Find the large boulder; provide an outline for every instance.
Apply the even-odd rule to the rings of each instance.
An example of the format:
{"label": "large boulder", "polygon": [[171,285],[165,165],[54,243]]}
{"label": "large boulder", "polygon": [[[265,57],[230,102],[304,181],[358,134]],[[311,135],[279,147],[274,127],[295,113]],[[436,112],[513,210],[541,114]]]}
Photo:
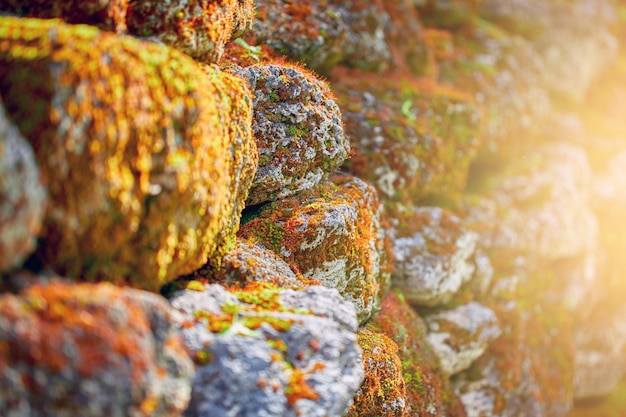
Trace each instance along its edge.
{"label": "large boulder", "polygon": [[7,119],[3,104],[0,99],[0,272],[18,266],[34,250],[36,237],[40,231],[45,213],[46,199],[46,192],[40,181],[39,172],[33,151],[30,145],[20,134],[16,127]]}
{"label": "large boulder", "polygon": [[497,317],[492,310],[476,302],[472,302],[449,310],[444,310],[438,313],[427,316],[425,320],[429,330],[427,340],[441,360],[442,368],[448,375],[453,375],[466,369],[485,352],[491,342],[501,335]]}
{"label": "large boulder", "polygon": [[190,397],[193,365],[173,324],[170,307],[163,297],[138,290],[116,287],[111,284],[71,284],[57,279],[47,283],[36,284],[15,295],[6,293],[0,297],[0,407],[7,416],[78,416],[94,417],[117,416],[165,416],[180,415],[186,408]]}
{"label": "large boulder", "polygon": [[0,11],[11,12],[20,16],[24,16],[42,18],[60,18],[69,23],[82,23],[95,25],[104,30],[114,31],[118,33],[122,33],[126,31],[126,17],[128,5],[128,0],[82,0],[78,1],[56,0],[51,1],[47,0],[0,0]]}
{"label": "large boulder", "polygon": [[178,292],[170,301],[178,313],[178,325],[187,347],[197,363],[190,406],[185,415],[225,417],[279,416],[292,417],[303,415],[315,417],[341,417],[346,412],[363,377],[361,355],[356,343],[357,320],[353,306],[341,298],[337,291],[316,285],[300,291],[277,288],[270,284],[255,284],[229,291],[216,283]]}
{"label": "large boulder", "polygon": [[431,307],[449,301],[462,286],[472,278],[475,268],[472,258],[475,252],[478,235],[465,227],[462,220],[448,211],[437,207],[411,207],[399,217],[401,223],[391,231],[394,256],[392,279],[394,284],[401,288],[408,301],[415,305]]}
{"label": "large boulder", "polygon": [[127,17],[129,33],[144,37],[152,37],[185,53],[202,62],[211,63],[218,61],[223,53],[224,45],[232,38],[236,37],[246,31],[252,23],[255,11],[253,0],[199,0],[187,2],[157,2],[146,0],[129,1],[128,19]]}
{"label": "large boulder", "polygon": [[254,111],[253,129],[259,156],[259,166],[248,197],[248,204],[252,205],[284,198],[313,187],[324,180],[342,164],[350,150],[350,145],[344,134],[339,108],[333,99],[331,91],[327,84],[312,73],[300,68],[281,65],[254,65],[245,68],[233,69],[233,74],[244,79],[254,95],[253,107]]}
{"label": "large boulder", "polygon": [[310,191],[263,206],[255,213],[257,217],[242,225],[238,235],[274,251],[289,264],[292,269],[305,277],[317,280],[327,287],[336,288],[344,297],[355,305],[359,322],[363,323],[371,317],[389,285],[389,255],[385,247],[384,230],[381,225],[380,217],[382,209],[375,188],[358,178],[342,174],[331,177],[331,182],[322,183]]}
{"label": "large boulder", "polygon": [[0,91],[11,118],[33,146],[50,198],[39,254],[42,260],[68,276],[86,279],[105,279],[149,289],[158,289],[164,282],[201,267],[214,252],[222,252],[232,247],[240,213],[255,168],[256,152],[251,133],[251,99],[243,81],[210,68],[203,70],[190,58],[168,47],[100,31],[94,27],[64,25],[58,21],[1,17],[0,26]]}

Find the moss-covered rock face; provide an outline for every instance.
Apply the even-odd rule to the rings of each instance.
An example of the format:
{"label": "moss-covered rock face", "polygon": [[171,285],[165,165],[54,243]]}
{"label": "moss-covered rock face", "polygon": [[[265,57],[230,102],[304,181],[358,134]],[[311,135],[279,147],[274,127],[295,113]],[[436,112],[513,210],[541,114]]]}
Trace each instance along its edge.
{"label": "moss-covered rock face", "polygon": [[293,270],[307,278],[318,280],[325,286],[338,289],[341,294],[355,305],[361,324],[372,315],[378,302],[387,289],[389,281],[389,261],[384,242],[384,232],[380,223],[381,207],[374,187],[354,177],[339,174],[331,177],[332,182],[323,183],[308,192],[264,206],[258,211],[258,216],[241,227],[240,236],[274,251],[288,263]]}
{"label": "moss-covered rock face", "polygon": [[139,0],[130,2],[127,21],[129,32],[142,37],[155,37],[164,43],[184,52],[202,62],[213,63],[219,60],[223,52],[224,45],[232,38],[242,33],[251,25],[254,14],[254,7],[253,0],[195,0],[183,2],[173,1],[160,1]]}
{"label": "moss-covered rock face", "polygon": [[285,290],[270,284],[256,284],[227,290],[218,285],[206,285],[176,293],[170,303],[179,312],[178,324],[188,349],[192,353],[197,365],[190,406],[185,415],[206,417],[208,410],[213,415],[339,417],[343,416],[363,378],[361,355],[356,343],[355,331],[357,326],[354,308],[334,290],[319,286],[313,286],[301,291]]}
{"label": "moss-covered rock face", "polygon": [[193,365],[172,325],[172,320],[167,302],[159,296],[138,290],[117,288],[110,284],[72,284],[56,280],[46,284],[36,284],[17,295],[5,294],[0,297],[0,404],[7,415],[47,416],[52,415],[78,415],[90,417],[109,415],[164,416],[178,415],[184,411],[190,398]]}
{"label": "moss-covered rock face", "polygon": [[406,389],[407,401],[404,416],[423,416],[433,415],[438,416],[465,417],[465,412],[453,393],[446,376],[441,369],[439,359],[430,346],[426,339],[428,330],[423,320],[409,305],[400,291],[396,289],[392,291],[382,300],[380,314],[368,325],[369,329],[384,334],[393,340],[398,346],[398,353],[402,366],[402,373]]}
{"label": "moss-covered rock face", "polygon": [[443,311],[426,317],[426,323],[429,329],[428,341],[441,360],[443,370],[449,375],[453,375],[466,369],[485,352],[490,343],[502,334],[495,313],[490,309],[476,302],[472,302],[452,309]]}
{"label": "moss-covered rock face", "polygon": [[407,300],[414,305],[431,307],[449,301],[465,282],[471,279],[475,268],[472,258],[475,252],[478,235],[467,229],[461,220],[448,211],[437,207],[408,207],[404,213],[397,213],[401,223],[398,228],[391,230],[394,259],[392,277],[393,283],[402,289]]}
{"label": "moss-covered rock face", "polygon": [[270,283],[282,288],[302,288],[308,285],[320,283],[313,280],[306,279],[300,274],[296,275],[285,261],[272,251],[261,246],[239,238],[234,248],[223,256],[220,268],[209,264],[181,280],[181,284],[191,279],[202,282],[217,283],[226,286],[244,286],[253,282]]}
{"label": "moss-covered rock face", "polygon": [[254,95],[254,115],[253,128],[259,156],[259,167],[248,198],[248,204],[252,205],[287,197],[301,191],[309,189],[326,178],[343,163],[350,150],[350,145],[344,134],[339,109],[327,84],[311,73],[301,68],[275,65],[256,65],[233,70],[234,75],[244,78]]}
{"label": "moss-covered rock face", "polygon": [[485,193],[492,201],[477,202],[470,210],[468,221],[482,225],[482,244],[492,249],[514,251],[518,253],[532,253],[546,259],[558,259],[579,255],[592,249],[597,243],[597,222],[589,206],[588,194],[590,179],[590,170],[587,158],[583,150],[573,145],[560,143],[547,145],[532,152],[521,156],[511,163],[504,173],[492,175]]}
{"label": "moss-covered rock face", "polygon": [[254,172],[255,148],[252,142],[249,93],[241,81],[212,69],[201,70],[189,57],[163,46],[101,32],[92,27],[63,25],[58,21],[2,17],[0,23],[0,90],[9,115],[33,147],[51,197],[39,253],[45,262],[72,277],[112,280],[148,289],[157,289],[166,281],[199,268],[216,250],[233,245],[238,215],[246,195],[247,176]]}
{"label": "moss-covered rock face", "polygon": [[467,95],[451,88],[408,78],[399,78],[393,74],[373,75],[354,71],[348,72],[336,70],[331,78],[343,115],[345,128],[354,152],[344,169],[375,184],[385,201],[420,202],[433,195],[441,195],[452,198],[463,189],[467,176],[469,165],[477,149],[480,117],[478,108]]}
{"label": "moss-covered rock face", "polygon": [[400,417],[405,416],[407,402],[405,380],[404,382],[402,364],[398,354],[398,347],[396,343],[384,334],[375,332],[366,328],[358,333],[358,343],[363,353],[364,379],[355,397],[354,402],[346,416],[351,417]]}
{"label": "moss-covered rock face", "polygon": [[253,27],[252,34],[258,42],[266,44],[282,55],[286,55],[295,60],[306,63],[309,67],[326,74],[336,65],[342,64],[370,71],[380,71],[391,67],[408,69],[420,75],[428,69],[430,57],[424,40],[422,27],[414,8],[409,0],[400,0],[392,2],[371,2],[362,0],[352,1],[332,0],[325,2],[307,0],[296,3],[283,0],[257,1],[257,19]]}
{"label": "moss-covered rock face", "polygon": [[20,134],[16,127],[11,124],[7,118],[1,99],[0,102],[0,272],[19,266],[26,256],[34,250],[36,237],[41,230],[47,198],[46,192],[39,179],[39,172],[31,146]]}
{"label": "moss-covered rock face", "polygon": [[51,1],[47,0],[0,0],[0,11],[11,12],[20,16],[24,16],[42,18],[61,18],[69,23],[83,23],[97,26],[104,30],[114,31],[118,33],[126,32],[126,16],[128,5],[128,0],[55,0]]}

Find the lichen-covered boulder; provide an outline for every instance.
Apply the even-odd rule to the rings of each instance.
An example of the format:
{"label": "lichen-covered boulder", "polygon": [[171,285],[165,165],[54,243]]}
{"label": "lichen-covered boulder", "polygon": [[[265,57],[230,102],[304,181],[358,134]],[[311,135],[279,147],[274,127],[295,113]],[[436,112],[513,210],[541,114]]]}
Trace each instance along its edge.
{"label": "lichen-covered boulder", "polygon": [[180,415],[186,408],[190,397],[193,365],[173,325],[170,307],[162,297],[138,290],[116,287],[108,283],[98,284],[72,284],[54,279],[48,283],[33,285],[17,295],[6,293],[0,297],[0,407],[7,416],[78,416],[94,417],[117,416],[165,416]]}
{"label": "lichen-covered boulder", "polygon": [[391,231],[394,257],[392,279],[394,285],[400,287],[408,301],[414,305],[433,306],[449,301],[465,282],[471,279],[475,269],[472,257],[475,251],[478,235],[465,227],[462,220],[448,211],[437,207],[410,207],[402,216],[398,228]]}
{"label": "lichen-covered boulder", "polygon": [[449,310],[444,310],[438,313],[428,316],[425,320],[429,330],[427,340],[441,360],[442,368],[448,375],[453,375],[470,367],[472,363],[484,353],[491,342],[500,336],[501,332],[496,315],[492,310],[476,302],[472,302]]}
{"label": "lichen-covered boulder", "polygon": [[260,207],[256,217],[240,227],[239,235],[274,251],[289,264],[292,269],[306,278],[318,280],[325,286],[338,289],[342,296],[355,305],[359,322],[363,323],[373,314],[380,299],[387,290],[389,282],[389,255],[385,246],[384,231],[380,222],[381,209],[375,189],[367,183],[357,178],[341,174],[331,177],[332,182],[322,183],[310,191]]}
{"label": "lichen-covered boulder", "polygon": [[129,7],[127,20],[129,32],[142,37],[154,37],[162,42],[187,54],[202,62],[213,63],[219,60],[223,52],[224,45],[231,39],[238,36],[250,27],[255,13],[253,0],[195,0],[182,2],[174,1],[163,1],[138,0],[129,2]]}
{"label": "lichen-covered boulder", "polygon": [[526,253],[533,253],[546,259],[557,259],[575,256],[592,250],[597,243],[598,228],[596,219],[589,206],[590,167],[584,151],[576,146],[563,143],[556,143],[547,145],[519,157],[508,166],[504,173],[494,174],[487,184],[485,193],[492,201],[480,201],[471,208],[467,221],[481,226],[481,242],[486,248]]}
{"label": "lichen-covered boulder", "polygon": [[427,338],[428,330],[424,321],[409,305],[400,291],[395,288],[382,300],[380,313],[368,325],[368,329],[384,334],[393,340],[398,345],[398,353],[402,367],[402,373],[406,389],[406,404],[404,416],[436,416],[465,417],[465,412],[455,396],[449,383],[448,377],[442,371],[439,359],[428,342]]}
{"label": "lichen-covered boulder", "polygon": [[83,23],[97,26],[102,29],[121,33],[126,31],[126,17],[128,5],[128,0],[48,0],[0,0],[0,11],[12,12],[20,16],[24,16],[42,18],[60,18],[69,23]]}
{"label": "lichen-covered boulder", "polygon": [[579,400],[600,397],[611,393],[626,373],[626,324],[623,319],[626,309],[622,304],[620,308],[612,309],[612,311],[601,311],[590,319],[583,323],[579,323],[574,334],[575,361],[573,390],[574,398]]}
{"label": "lichen-covered boulder", "polygon": [[381,2],[332,0],[322,3],[310,0],[299,1],[297,4],[287,0],[272,0],[270,1],[257,1],[257,18],[251,31],[258,43],[269,45],[272,49],[297,61],[303,62],[316,71],[327,74],[336,65],[343,64],[369,71],[378,71],[393,67],[406,68],[421,75],[429,66],[429,52],[424,41],[423,30],[415,9],[408,0],[399,0],[392,2]]}
{"label": "lichen-covered boulder", "polygon": [[[306,279],[299,274],[294,273],[287,263],[274,252],[259,245],[239,238],[234,248],[229,252],[225,254],[219,267],[208,264],[185,278],[201,281],[220,284],[224,286],[231,286],[235,285],[242,286],[254,282],[270,283],[282,288],[301,288],[307,285],[320,283],[315,281]],[[185,282],[184,278],[181,282]]]}
{"label": "lichen-covered boulder", "polygon": [[0,101],[0,272],[17,266],[35,249],[35,240],[41,228],[44,216],[46,203],[46,191],[40,182],[39,171],[32,148],[7,118],[1,99]]}
{"label": "lichen-covered boulder", "polygon": [[361,355],[356,343],[357,322],[354,308],[334,290],[317,285],[298,291],[278,288],[270,284],[252,284],[246,287],[228,290],[219,285],[213,284],[177,292],[170,301],[178,313],[178,325],[187,347],[196,361],[196,374],[193,384],[191,403],[185,415],[225,417],[279,416],[292,417],[303,415],[315,417],[342,416],[346,411],[363,377]]}
{"label": "lichen-covered boulder", "polygon": [[279,65],[255,65],[233,70],[233,74],[245,79],[254,96],[253,108],[254,112],[253,129],[259,156],[259,167],[247,200],[249,205],[280,199],[311,188],[326,178],[342,164],[350,150],[350,145],[344,134],[339,107],[334,101],[328,85],[313,74],[301,68]]}
{"label": "lichen-covered boulder", "polygon": [[363,354],[364,379],[354,398],[354,402],[345,417],[361,417],[372,416],[389,417],[396,416],[401,417],[406,415],[407,396],[402,364],[398,354],[398,345],[386,335],[365,328],[358,333],[358,342]]}
{"label": "lichen-covered boulder", "polygon": [[473,100],[466,94],[452,88],[404,77],[400,74],[369,74],[356,71],[336,70],[331,78],[343,116],[346,131],[354,153],[345,165],[345,170],[374,184],[385,201],[420,202],[433,195],[449,197],[459,193],[464,188],[470,163],[478,147],[480,112]]}
{"label": "lichen-covered boulder", "polygon": [[254,168],[256,153],[251,132],[251,99],[244,83],[238,79],[210,68],[203,70],[190,58],[168,47],[100,31],[93,27],[64,25],[60,21],[1,17],[0,22],[0,93],[10,116],[34,149],[50,198],[39,254],[44,261],[71,278],[104,279],[155,290],[165,282],[201,267],[214,252],[221,253],[234,244],[238,218]]}

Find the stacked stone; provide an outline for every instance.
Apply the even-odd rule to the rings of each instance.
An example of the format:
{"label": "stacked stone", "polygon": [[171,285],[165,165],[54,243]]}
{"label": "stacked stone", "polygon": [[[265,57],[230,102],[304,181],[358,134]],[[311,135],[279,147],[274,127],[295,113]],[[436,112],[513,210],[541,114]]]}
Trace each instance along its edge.
{"label": "stacked stone", "polygon": [[[609,1],[538,2],[533,0],[268,1],[251,0],[28,2],[0,1],[0,254],[0,408],[9,415],[266,416],[566,416],[574,399],[609,393],[625,372],[626,332],[620,320],[620,257],[624,233],[595,218],[618,219],[626,204],[622,188],[625,144],[590,161],[590,137],[575,113],[602,70],[617,54]],[[613,152],[606,172],[593,172]],[[587,297],[600,281],[609,289]]]}

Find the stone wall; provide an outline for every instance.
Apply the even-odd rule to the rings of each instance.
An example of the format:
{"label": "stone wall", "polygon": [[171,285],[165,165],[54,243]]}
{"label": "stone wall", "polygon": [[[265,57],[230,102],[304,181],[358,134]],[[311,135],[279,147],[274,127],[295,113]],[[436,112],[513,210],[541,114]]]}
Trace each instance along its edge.
{"label": "stone wall", "polygon": [[567,417],[578,400],[596,399],[611,393],[626,374],[626,331],[623,322],[626,185],[626,128],[622,125],[626,98],[626,2],[619,0],[469,0],[323,1],[253,0],[24,2],[0,0],[0,408],[6,416],[213,416],[223,417],[344,416]]}

